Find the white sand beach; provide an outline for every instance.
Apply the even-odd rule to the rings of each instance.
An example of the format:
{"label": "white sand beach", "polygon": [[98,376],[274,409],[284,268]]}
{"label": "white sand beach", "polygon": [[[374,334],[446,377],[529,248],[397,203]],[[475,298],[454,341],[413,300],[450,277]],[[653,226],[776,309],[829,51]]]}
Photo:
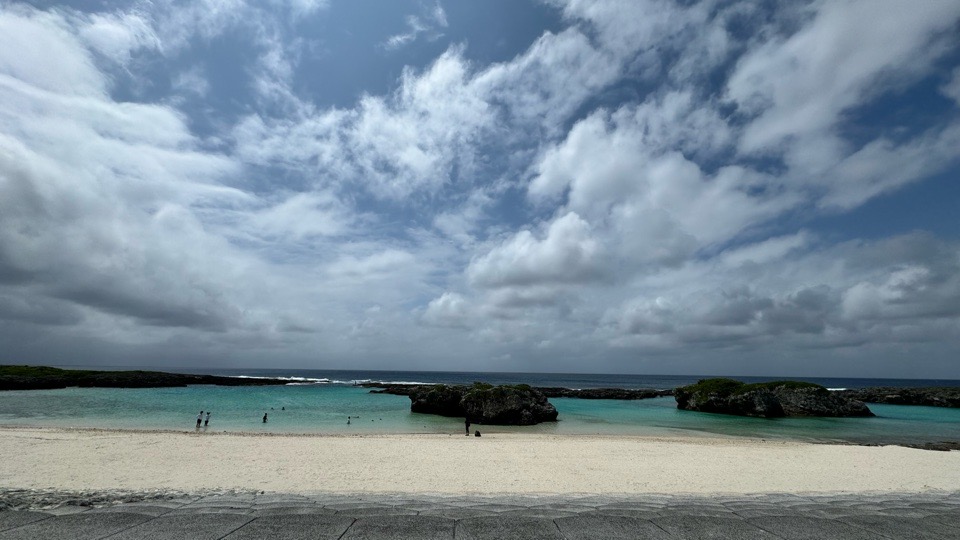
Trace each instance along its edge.
{"label": "white sand beach", "polygon": [[938,452],[896,447],[873,447],[817,444],[737,438],[657,438],[492,434],[480,438],[451,435],[289,436],[215,433],[114,431],[8,427],[0,429],[0,488],[83,490],[163,490],[250,489],[281,492],[488,494],[581,493],[629,494],[644,493],[899,492],[960,489],[960,452]]}

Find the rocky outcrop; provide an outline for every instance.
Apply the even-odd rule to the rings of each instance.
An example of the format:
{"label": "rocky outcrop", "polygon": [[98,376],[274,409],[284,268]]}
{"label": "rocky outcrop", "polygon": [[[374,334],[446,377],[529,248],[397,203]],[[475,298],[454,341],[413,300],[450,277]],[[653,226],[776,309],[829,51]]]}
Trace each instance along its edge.
{"label": "rocky outcrop", "polygon": [[469,418],[472,423],[499,425],[531,425],[557,419],[557,411],[542,393],[526,385],[511,385],[495,386],[476,382],[473,386],[457,386],[441,385],[421,386],[409,390],[412,412]]}
{"label": "rocky outcrop", "polygon": [[590,399],[635,400],[669,396],[673,395],[673,390],[643,389],[604,388],[578,389],[573,389],[558,387],[533,387],[549,398],[560,397],[567,398]]}
{"label": "rocky outcrop", "polygon": [[789,388],[782,387],[773,389],[774,394],[780,402],[786,416],[844,417],[851,417],[874,416],[867,406],[861,401],[838,395],[823,388]]}
{"label": "rocky outcrop", "polygon": [[355,385],[357,386],[371,388],[370,393],[409,396],[415,392],[423,388],[430,388],[437,385],[403,384],[362,383]]}
{"label": "rocky outcrop", "polygon": [[[635,400],[669,396],[673,396],[673,390],[647,389],[598,388],[582,389],[574,389],[559,387],[530,387],[548,398],[562,397],[567,398],[592,399]],[[420,388],[429,388],[434,385],[398,384],[362,383],[357,386],[373,388],[370,393],[382,393],[409,396]]]}
{"label": "rocky outcrop", "polygon": [[931,406],[940,407],[960,407],[960,388],[956,387],[897,388],[893,387],[869,387],[871,388],[840,390],[833,393],[844,397],[870,403]]}
{"label": "rocky outcrop", "polygon": [[54,389],[72,387],[133,388],[180,387],[192,385],[249,386],[278,385],[286,384],[286,381],[274,379],[244,378],[169,373],[148,371],[113,371],[69,370],[37,366],[0,366],[0,390],[23,390]]}
{"label": "rocky outcrop", "polygon": [[768,418],[795,416],[845,417],[850,416],[874,416],[862,402],[837,395],[818,385],[794,381],[778,381],[767,383],[747,384],[731,379],[708,379],[689,386],[677,388],[674,393],[678,409],[734,415]]}
{"label": "rocky outcrop", "polygon": [[464,386],[430,385],[428,386],[421,386],[407,387],[407,394],[411,400],[411,412],[453,417],[465,417],[466,412],[461,402],[464,396]]}

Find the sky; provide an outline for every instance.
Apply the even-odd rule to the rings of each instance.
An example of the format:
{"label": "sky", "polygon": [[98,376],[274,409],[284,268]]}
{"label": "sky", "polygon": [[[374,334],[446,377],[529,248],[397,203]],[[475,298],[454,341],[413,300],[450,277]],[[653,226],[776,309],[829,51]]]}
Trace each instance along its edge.
{"label": "sky", "polygon": [[953,0],[748,1],[696,0],[573,0],[454,2],[447,0],[94,0],[0,2],[0,363],[220,367],[960,378],[960,2]]}

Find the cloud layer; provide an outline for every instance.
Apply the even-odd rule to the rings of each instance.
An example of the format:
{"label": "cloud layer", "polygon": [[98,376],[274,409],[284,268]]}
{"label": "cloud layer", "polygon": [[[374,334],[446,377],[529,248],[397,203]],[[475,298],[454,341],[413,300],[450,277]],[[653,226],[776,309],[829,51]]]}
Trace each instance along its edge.
{"label": "cloud layer", "polygon": [[[873,202],[958,177],[960,138],[960,6],[948,0],[912,5],[878,0],[774,6],[731,2],[616,1],[547,3],[560,22],[500,63],[476,61],[449,4],[412,5],[402,34],[386,32],[368,44],[373,53],[396,62],[397,77],[387,92],[362,92],[349,107],[318,98],[327,80],[301,66],[333,47],[305,29],[336,14],[327,1],[167,1],[89,13],[65,6],[38,9],[14,2],[0,5],[0,339],[12,346],[2,361],[420,369],[960,377],[956,361],[960,331],[960,240],[955,229],[909,225],[924,209],[914,201],[900,209],[901,227],[829,225],[857,219]],[[408,53],[421,40],[440,53]]]}

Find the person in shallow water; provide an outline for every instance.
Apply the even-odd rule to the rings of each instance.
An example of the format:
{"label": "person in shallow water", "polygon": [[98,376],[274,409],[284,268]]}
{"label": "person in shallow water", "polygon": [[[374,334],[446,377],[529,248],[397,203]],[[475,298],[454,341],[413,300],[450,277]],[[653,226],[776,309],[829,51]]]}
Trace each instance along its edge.
{"label": "person in shallow water", "polygon": [[196,428],[199,428],[201,426],[201,422],[203,417],[203,411],[201,410],[197,417],[196,426]]}
{"label": "person in shallow water", "polygon": [[210,420],[211,412],[207,410],[204,422],[204,427],[208,427],[209,422]]}
{"label": "person in shallow water", "polygon": [[267,413],[264,413],[262,421],[263,423],[267,423],[267,419],[268,419]]}

